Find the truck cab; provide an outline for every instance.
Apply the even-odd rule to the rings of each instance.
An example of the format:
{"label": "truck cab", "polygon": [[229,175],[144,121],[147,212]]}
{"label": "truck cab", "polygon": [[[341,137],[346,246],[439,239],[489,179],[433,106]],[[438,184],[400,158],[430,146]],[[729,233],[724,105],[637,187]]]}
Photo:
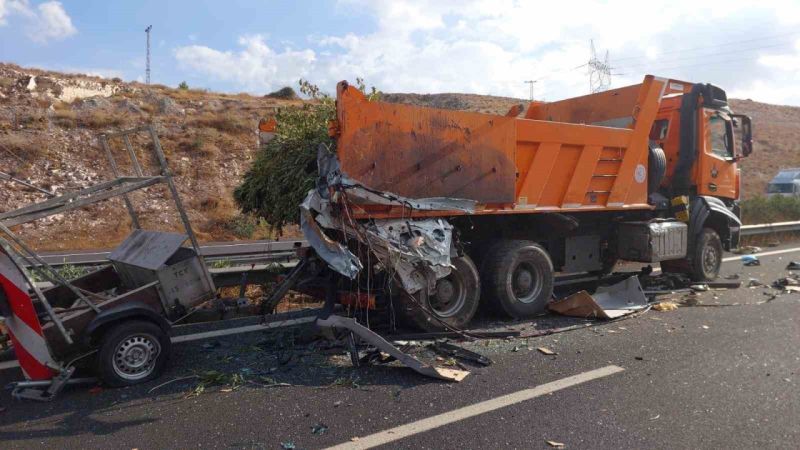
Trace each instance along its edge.
{"label": "truck cab", "polygon": [[[651,130],[650,141],[664,150],[667,161],[667,171],[660,185],[664,192],[674,195],[707,196],[718,198],[730,205],[740,199],[740,172],[736,163],[752,152],[751,119],[744,115],[734,114],[728,106],[726,94],[722,89],[709,84],[688,88],[690,84],[670,80],[670,84],[686,90],[684,93],[669,95],[664,98]],[[683,146],[687,151],[681,152]]]}
{"label": "truck cab", "polygon": [[689,234],[687,257],[681,260],[661,262],[666,271],[686,272],[698,280],[714,278],[719,269],[722,250],[730,250],[738,246],[741,222],[739,204],[741,192],[741,174],[737,163],[752,152],[751,119],[747,116],[735,113],[730,109],[725,91],[711,84],[693,84],[669,80],[669,89],[672,93],[664,96],[650,132],[651,145],[662,149],[666,162],[665,174],[658,187],[657,193],[670,200],[671,214],[689,225]]}

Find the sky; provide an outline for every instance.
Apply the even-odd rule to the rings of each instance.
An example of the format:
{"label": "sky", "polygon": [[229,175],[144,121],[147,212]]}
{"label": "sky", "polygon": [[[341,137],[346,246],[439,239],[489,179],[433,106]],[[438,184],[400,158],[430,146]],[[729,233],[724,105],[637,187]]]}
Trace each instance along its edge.
{"label": "sky", "polygon": [[151,82],[174,86],[185,80],[192,87],[232,93],[245,92],[261,95],[305,79],[332,93],[337,81],[360,77],[384,92],[460,92],[528,98],[531,79],[536,100],[553,100],[590,93],[589,67],[592,40],[600,62],[608,55],[611,88],[638,83],[646,73],[693,82],[710,82],[725,88],[729,96],[779,104],[800,105],[800,0],[724,1],[615,1],[407,0],[298,0],[294,1],[194,0],[64,0],[60,1],[0,0],[0,61],[32,67],[143,81],[145,73],[145,28],[151,24]]}

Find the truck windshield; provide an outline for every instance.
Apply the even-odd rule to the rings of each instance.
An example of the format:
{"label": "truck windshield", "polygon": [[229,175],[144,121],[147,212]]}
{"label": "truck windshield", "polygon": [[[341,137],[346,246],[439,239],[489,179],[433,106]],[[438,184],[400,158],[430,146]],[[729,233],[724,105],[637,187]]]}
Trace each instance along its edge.
{"label": "truck windshield", "polygon": [[712,153],[718,156],[726,158],[733,156],[731,149],[729,147],[728,130],[727,123],[719,114],[714,114],[709,117],[709,127],[711,147]]}
{"label": "truck windshield", "polygon": [[779,184],[768,184],[768,193],[793,193],[793,184],[789,183],[783,183]]}

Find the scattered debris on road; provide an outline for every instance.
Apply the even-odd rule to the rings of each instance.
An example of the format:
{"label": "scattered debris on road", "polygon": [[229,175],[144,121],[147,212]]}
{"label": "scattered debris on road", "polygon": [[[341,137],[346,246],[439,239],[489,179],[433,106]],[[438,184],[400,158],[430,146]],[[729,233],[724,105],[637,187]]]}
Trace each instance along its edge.
{"label": "scattered debris on road", "polygon": [[481,355],[477,353],[446,342],[435,342],[427,347],[442,355],[452,357],[471,362],[476,363],[482,366],[488,366],[494,363],[493,361],[485,356]]}
{"label": "scattered debris on road", "polygon": [[538,351],[543,354],[548,355],[557,355],[557,353],[550,349],[546,347],[538,347],[537,350]]}
{"label": "scattered debris on road", "polygon": [[325,434],[328,430],[329,429],[327,425],[320,423],[314,424],[311,428],[312,433],[316,435],[321,435]]}
{"label": "scattered debris on road", "polygon": [[759,258],[754,255],[746,255],[742,256],[741,260],[744,266],[760,266],[761,264]]}
{"label": "scattered debris on road", "polygon": [[750,255],[752,254],[761,252],[763,250],[759,247],[755,246],[740,246],[739,248],[732,251],[732,253],[736,254],[745,255]]}
{"label": "scattered debris on road", "polygon": [[786,268],[786,270],[800,270],[800,262],[796,261],[790,261]]}
{"label": "scattered debris on road", "polygon": [[576,317],[611,319],[623,316],[647,307],[647,300],[637,276],[632,276],[620,282],[610,286],[600,286],[593,296],[584,291],[580,291],[564,299],[549,303],[549,309],[559,314]]}
{"label": "scattered debris on road", "polygon": [[662,301],[652,305],[652,309],[658,311],[663,312],[677,310],[679,306],[675,302],[671,301]]}
{"label": "scattered debris on road", "polygon": [[565,448],[565,444],[560,442],[549,440],[544,441],[551,447],[558,448]]}

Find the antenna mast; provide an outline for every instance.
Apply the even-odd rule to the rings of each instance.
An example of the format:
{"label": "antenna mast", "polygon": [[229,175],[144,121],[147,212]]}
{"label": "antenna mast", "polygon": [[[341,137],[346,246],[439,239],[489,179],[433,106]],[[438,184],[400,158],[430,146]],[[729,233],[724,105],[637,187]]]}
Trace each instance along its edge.
{"label": "antenna mast", "polygon": [[527,80],[523,83],[529,84],[530,88],[529,99],[529,101],[533,101],[534,97],[534,84],[538,81],[536,80]]}
{"label": "antenna mast", "polygon": [[146,35],[146,84],[149,85],[150,83],[151,68],[150,47],[150,33],[152,29],[152,25],[150,25],[145,29]]}

